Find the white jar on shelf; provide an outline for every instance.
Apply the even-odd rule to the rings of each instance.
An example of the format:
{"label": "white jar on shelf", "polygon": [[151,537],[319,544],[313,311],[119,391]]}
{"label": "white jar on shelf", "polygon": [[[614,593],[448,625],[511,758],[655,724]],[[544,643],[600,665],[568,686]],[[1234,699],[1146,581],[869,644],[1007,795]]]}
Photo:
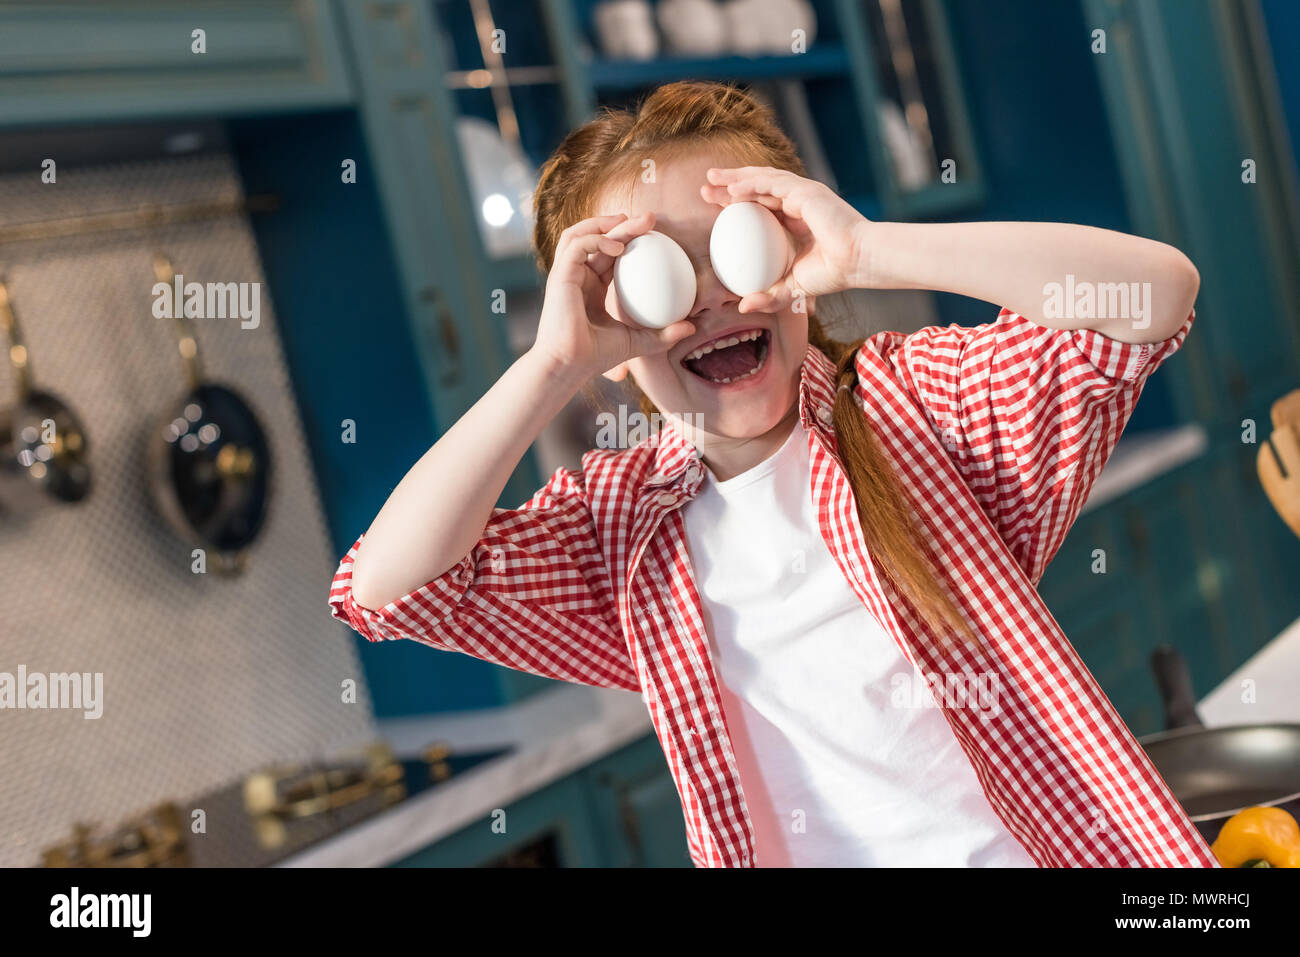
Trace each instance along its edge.
{"label": "white jar on shelf", "polygon": [[723,7],[727,23],[727,33],[731,42],[731,51],[736,54],[746,56],[758,56],[767,52],[770,34],[765,31],[762,18],[768,14],[768,0],[726,0]]}
{"label": "white jar on shelf", "polygon": [[609,59],[644,60],[653,59],[659,53],[659,40],[654,23],[654,17],[648,0],[603,0],[593,10],[593,20],[597,39],[603,56]]}
{"label": "white jar on shelf", "polygon": [[816,16],[810,3],[805,0],[750,0],[752,16],[760,34],[759,45],[761,52],[778,55],[789,55],[806,50],[814,42],[817,24]]}
{"label": "white jar on shelf", "polygon": [[729,52],[728,20],[720,4],[714,0],[661,0],[656,7],[656,16],[668,51],[679,56],[714,56]]}

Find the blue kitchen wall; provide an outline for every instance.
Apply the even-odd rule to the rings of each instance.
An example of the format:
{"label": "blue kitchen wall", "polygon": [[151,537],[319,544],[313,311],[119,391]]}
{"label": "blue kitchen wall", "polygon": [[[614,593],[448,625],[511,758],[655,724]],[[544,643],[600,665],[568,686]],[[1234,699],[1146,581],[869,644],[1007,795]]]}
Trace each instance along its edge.
{"label": "blue kitchen wall", "polygon": [[1300,173],[1300,158],[1296,148],[1300,146],[1300,58],[1296,55],[1300,45],[1300,4],[1293,0],[1261,0],[1265,29],[1270,41],[1287,130],[1292,147],[1292,156],[1297,159],[1297,173]]}
{"label": "blue kitchen wall", "polygon": [[[432,413],[410,334],[393,257],[356,115],[350,111],[294,117],[232,121],[228,131],[248,193],[278,193],[282,209],[252,218],[269,286],[274,292],[281,334],[335,552],[341,557],[367,527],[401,477],[436,439]],[[479,707],[500,703],[494,667],[462,655],[436,651],[409,641],[372,643],[356,638],[377,717]],[[342,184],[340,164],[345,157],[357,159],[357,184]],[[341,442],[343,419],[356,421],[356,444]],[[328,579],[321,581],[321,615],[327,616]]]}
{"label": "blue kitchen wall", "polygon": [[[987,202],[954,218],[966,220],[1073,222],[1129,232],[1123,187],[1090,45],[1090,29],[1078,2],[1027,0],[948,0],[945,4],[978,150],[987,183]],[[1173,424],[1176,412],[1158,371],[1149,381],[1127,429],[1134,431]],[[940,321],[970,325],[991,321],[996,314],[986,303],[948,294],[937,294]]]}

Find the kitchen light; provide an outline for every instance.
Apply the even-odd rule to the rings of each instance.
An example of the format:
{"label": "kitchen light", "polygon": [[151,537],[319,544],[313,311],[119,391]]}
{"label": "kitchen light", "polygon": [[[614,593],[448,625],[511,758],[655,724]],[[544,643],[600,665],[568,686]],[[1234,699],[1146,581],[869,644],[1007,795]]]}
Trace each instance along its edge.
{"label": "kitchen light", "polygon": [[500,193],[492,193],[485,197],[482,203],[481,209],[483,217],[489,226],[500,227],[508,223],[514,216],[514,207],[506,196]]}

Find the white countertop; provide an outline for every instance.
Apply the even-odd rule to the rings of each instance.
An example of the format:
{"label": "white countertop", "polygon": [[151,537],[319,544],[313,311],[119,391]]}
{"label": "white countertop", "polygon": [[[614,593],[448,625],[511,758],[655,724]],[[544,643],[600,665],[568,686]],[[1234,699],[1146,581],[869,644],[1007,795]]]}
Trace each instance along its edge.
{"label": "white countertop", "polygon": [[1177,427],[1134,433],[1123,436],[1093,486],[1081,513],[1088,512],[1165,473],[1203,454],[1208,446],[1208,435],[1201,425],[1193,423]]}
{"label": "white countertop", "polygon": [[283,867],[377,867],[395,862],[584,767],[653,731],[643,698],[638,693],[567,684],[507,707],[377,722],[382,737],[390,743],[399,758],[413,757],[435,740],[448,743],[454,751],[473,751],[513,745],[517,750],[468,769],[450,779],[277,864]]}
{"label": "white countertop", "polygon": [[1209,727],[1240,724],[1300,723],[1300,619],[1296,620],[1277,637],[1267,644],[1198,703],[1197,710],[1203,722]]}

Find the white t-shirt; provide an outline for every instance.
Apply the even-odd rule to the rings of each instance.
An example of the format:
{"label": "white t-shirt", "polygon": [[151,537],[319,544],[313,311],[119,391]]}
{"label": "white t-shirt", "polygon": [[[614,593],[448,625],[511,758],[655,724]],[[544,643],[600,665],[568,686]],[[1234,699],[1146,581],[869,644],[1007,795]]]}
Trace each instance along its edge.
{"label": "white t-shirt", "polygon": [[[808,434],[799,421],[780,450],[754,468],[721,483],[709,472],[696,498],[684,508],[685,527],[743,793],[754,830],[757,866],[1037,866],[994,813],[943,713],[925,692],[916,670],[853,591],[821,537],[811,496]],[[898,675],[907,675],[916,707],[897,707],[892,700]]]}

